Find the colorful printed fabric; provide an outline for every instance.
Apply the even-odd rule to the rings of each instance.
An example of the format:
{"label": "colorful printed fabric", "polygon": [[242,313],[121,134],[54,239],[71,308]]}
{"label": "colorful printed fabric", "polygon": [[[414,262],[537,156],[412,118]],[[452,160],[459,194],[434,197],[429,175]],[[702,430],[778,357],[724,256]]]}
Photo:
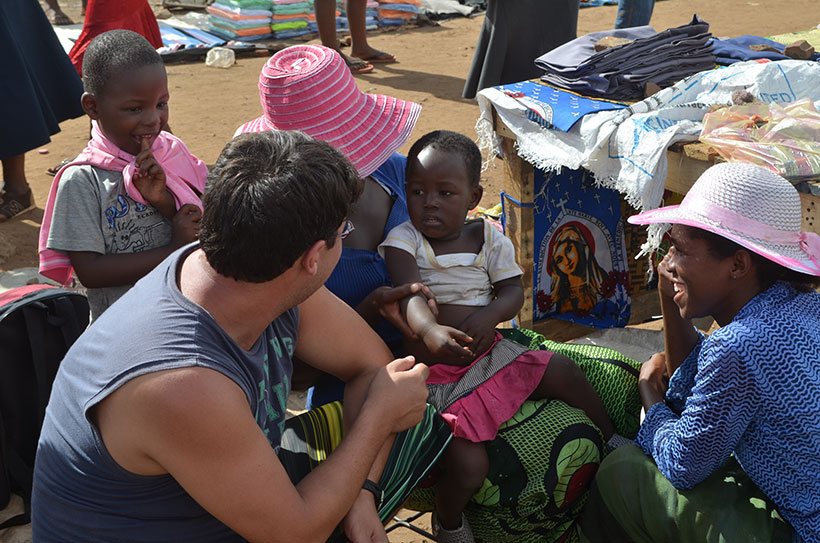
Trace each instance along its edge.
{"label": "colorful printed fabric", "polygon": [[[500,427],[496,439],[486,445],[491,467],[483,486],[475,495],[465,511],[477,541],[503,541],[507,543],[543,543],[576,541],[574,522],[586,503],[588,488],[604,454],[603,442],[600,433],[583,412],[558,401],[543,400],[536,402],[526,402],[512,418]],[[618,433],[631,438],[637,429],[641,401],[637,389],[637,375],[640,364],[610,349],[589,345],[560,344],[546,341],[544,337],[531,331],[519,329],[498,330],[505,337],[534,350],[542,349],[561,353],[576,361],[600,396]],[[432,510],[434,503],[434,488],[422,488],[411,495],[407,506],[416,510]]]}
{"label": "colorful printed fabric", "polygon": [[678,490],[660,472],[650,458],[635,446],[623,446],[606,457],[597,472],[590,496],[579,523],[585,541],[600,543],[664,542],[669,543],[702,542],[706,543],[745,542],[794,543],[793,530],[782,518],[776,507],[743,471],[734,459],[692,490]]}
{"label": "colorful printed fabric", "polygon": [[[452,437],[448,428],[432,406],[428,405],[422,421],[412,428],[397,434],[379,482],[384,492],[384,498],[379,510],[380,519],[385,522],[400,508],[408,496],[424,479],[446,448]],[[296,484],[329,456],[343,440],[343,412],[341,402],[333,402],[314,409],[286,421],[278,456],[292,482]]]}
{"label": "colorful printed fabric", "polygon": [[525,81],[506,85],[501,85],[494,88],[516,101],[526,108],[526,117],[544,128],[568,131],[587,114],[603,111],[615,110],[627,107],[625,103],[596,98],[590,98],[552,86],[541,81]]}
{"label": "colorful printed fabric", "polygon": [[[556,318],[596,327],[625,326],[629,321],[631,310],[628,268],[619,195],[616,191],[597,186],[591,174],[583,170],[562,169],[559,173],[549,173],[535,169],[535,200],[531,205],[536,209],[534,231],[536,261],[533,272],[533,321]],[[519,205],[502,192],[502,205]]]}
{"label": "colorful printed fabric", "polygon": [[608,5],[617,5],[619,0],[580,0],[579,6],[582,8],[587,7],[596,7]]}
{"label": "colorful printed fabric", "polygon": [[660,471],[678,488],[692,488],[716,471],[733,454],[749,476],[778,506],[780,512],[806,541],[820,541],[820,478],[817,473],[820,462],[820,366],[817,361],[820,348],[820,295],[816,292],[800,293],[786,283],[778,283],[748,302],[729,323],[702,340],[671,377],[666,397],[669,405],[657,403],[648,410],[637,440],[638,445],[655,460]]}

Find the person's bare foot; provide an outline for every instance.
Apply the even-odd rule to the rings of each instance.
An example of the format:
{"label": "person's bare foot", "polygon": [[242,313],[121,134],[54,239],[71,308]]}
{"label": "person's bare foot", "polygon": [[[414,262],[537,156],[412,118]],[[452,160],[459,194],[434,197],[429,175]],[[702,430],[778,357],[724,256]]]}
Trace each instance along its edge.
{"label": "person's bare foot", "polygon": [[74,24],[74,21],[70,18],[63,12],[59,9],[55,9],[50,7],[45,8],[45,13],[50,23],[55,26],[68,25]]}
{"label": "person's bare foot", "polygon": [[378,50],[372,47],[368,46],[366,48],[360,50],[355,48],[351,51],[351,55],[364,61],[373,64],[388,64],[397,62],[396,58],[392,54]]}
{"label": "person's bare foot", "polygon": [[339,52],[340,56],[341,56],[353,75],[361,75],[373,72],[374,68],[372,64],[355,57],[349,56]]}

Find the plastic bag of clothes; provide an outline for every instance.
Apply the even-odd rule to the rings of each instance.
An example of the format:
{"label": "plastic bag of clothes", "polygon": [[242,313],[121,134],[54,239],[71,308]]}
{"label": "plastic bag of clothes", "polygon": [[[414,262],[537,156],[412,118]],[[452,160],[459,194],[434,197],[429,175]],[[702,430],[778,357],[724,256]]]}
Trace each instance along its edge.
{"label": "plastic bag of clothes", "polygon": [[820,114],[810,100],[804,99],[783,106],[773,103],[756,102],[723,108],[705,115],[700,140],[712,147],[727,161],[749,162],[768,168],[795,182],[820,177]]}

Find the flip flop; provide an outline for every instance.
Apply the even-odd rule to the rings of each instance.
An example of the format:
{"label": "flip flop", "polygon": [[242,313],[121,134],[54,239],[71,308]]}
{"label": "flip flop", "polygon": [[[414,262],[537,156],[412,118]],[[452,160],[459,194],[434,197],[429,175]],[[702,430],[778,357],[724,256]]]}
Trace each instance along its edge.
{"label": "flip flop", "polygon": [[24,194],[15,195],[5,192],[2,203],[0,203],[0,223],[5,222],[35,207],[32,193],[30,189]]}
{"label": "flip flop", "polygon": [[341,55],[352,74],[357,75],[367,74],[373,72],[374,66],[368,62],[359,59],[354,57],[349,57],[346,55]]}
{"label": "flip flop", "polygon": [[46,172],[48,175],[54,177],[59,171],[63,167],[72,161],[69,159],[63,159],[60,163],[47,169]]}
{"label": "flip flop", "polygon": [[365,62],[373,64],[389,64],[397,62],[396,58],[392,54],[380,51],[377,51],[377,53],[369,57],[358,57]]}

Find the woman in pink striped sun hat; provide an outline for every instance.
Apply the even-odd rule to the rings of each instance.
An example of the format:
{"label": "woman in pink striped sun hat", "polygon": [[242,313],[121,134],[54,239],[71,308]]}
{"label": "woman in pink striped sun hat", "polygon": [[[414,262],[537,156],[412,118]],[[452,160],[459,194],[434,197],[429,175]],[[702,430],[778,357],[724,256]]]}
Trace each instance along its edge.
{"label": "woman in pink striped sun hat", "polygon": [[[390,347],[401,348],[402,331],[408,329],[398,310],[398,300],[425,287],[418,284],[393,288],[383,260],[376,249],[393,227],[409,220],[404,190],[406,157],[396,152],[410,136],[422,108],[418,104],[388,96],[362,93],[357,87],[352,74],[336,51],[320,45],[300,45],[287,48],[273,55],[263,68],[258,82],[263,115],[242,125],[236,133],[276,130],[298,130],[331,144],[350,160],[362,178],[362,193],[349,219],[356,229],[343,239],[342,255],[326,286],[370,323]],[[310,398],[313,406],[342,398],[343,383],[330,377],[319,382]]]}
{"label": "woman in pink striped sun hat", "polygon": [[332,49],[317,45],[299,45],[287,48],[274,54],[263,67],[259,80],[259,89],[263,115],[240,126],[235,134],[273,130],[298,130],[332,145],[350,160],[363,178],[372,174],[408,139],[418,118],[421,108],[419,104],[384,95],[368,94],[359,90],[353,77],[341,56]]}

